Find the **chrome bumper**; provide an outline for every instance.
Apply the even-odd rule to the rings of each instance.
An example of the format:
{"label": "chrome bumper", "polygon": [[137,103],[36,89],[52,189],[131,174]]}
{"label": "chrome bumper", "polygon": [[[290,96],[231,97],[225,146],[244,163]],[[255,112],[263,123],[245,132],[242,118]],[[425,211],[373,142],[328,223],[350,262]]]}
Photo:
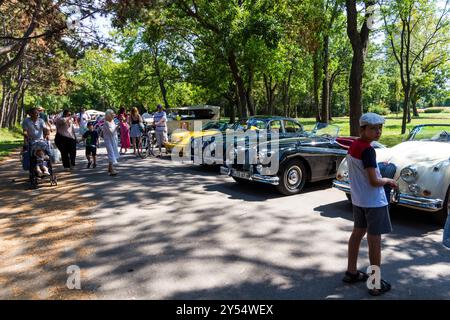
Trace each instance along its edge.
{"label": "chrome bumper", "polygon": [[274,185],[278,185],[279,183],[279,178],[276,176],[271,176],[256,174],[251,174],[248,172],[249,173],[248,177],[245,177],[235,174],[236,172],[240,172],[228,167],[222,166],[220,168],[220,172],[222,175],[233,176],[252,181],[264,183]]}
{"label": "chrome bumper", "polygon": [[[435,212],[441,210],[443,207],[443,199],[437,199],[427,198],[406,194],[401,193],[393,190],[391,193],[390,202],[396,204],[417,209]],[[334,180],[333,183],[333,187],[337,189],[345,192],[350,194],[350,186],[348,182],[344,181]]]}
{"label": "chrome bumper", "polygon": [[350,193],[350,186],[348,182],[336,180],[333,180],[333,187],[346,193]]}

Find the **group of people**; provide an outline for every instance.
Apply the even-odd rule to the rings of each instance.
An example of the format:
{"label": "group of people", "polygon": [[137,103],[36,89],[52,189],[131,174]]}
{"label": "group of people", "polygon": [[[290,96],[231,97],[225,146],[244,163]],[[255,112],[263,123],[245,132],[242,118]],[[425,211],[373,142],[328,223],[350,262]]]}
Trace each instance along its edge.
{"label": "group of people", "polygon": [[151,121],[155,127],[155,134],[160,156],[162,148],[168,140],[167,116],[165,111],[163,109],[162,105],[157,105],[157,111],[152,116],[148,111],[141,115],[136,107],[133,108],[128,116],[124,107],[120,108],[117,118],[119,120],[120,136],[120,154],[126,153],[129,148],[133,147],[133,154],[136,154],[136,150],[139,140],[143,133],[145,128],[145,124],[147,124],[149,120],[154,119]]}
{"label": "group of people", "polygon": [[[95,168],[97,164],[97,149],[99,145],[99,135],[83,108],[77,118],[68,110],[64,110],[61,115],[51,121],[43,108],[32,108],[29,112],[29,117],[25,118],[22,124],[24,136],[24,144],[31,147],[31,152],[37,158],[36,172],[39,176],[50,175],[46,164],[48,160],[48,151],[38,142],[48,141],[52,128],[52,123],[56,126],[55,144],[60,152],[63,167],[67,171],[72,171],[75,167],[77,139],[75,125],[79,125],[79,131],[85,144],[85,154],[88,161],[87,168]],[[99,132],[104,141],[108,159],[108,175],[115,176],[118,172],[113,168],[118,162],[121,154],[125,153],[133,145],[135,155],[139,140],[144,130],[144,116],[140,115],[138,110],[135,106],[128,115],[122,106],[117,115],[109,108],[105,113],[104,123]],[[155,126],[155,134],[161,156],[161,149],[168,140],[167,135],[167,117],[162,105],[157,105],[157,111],[153,116],[153,122]],[[120,131],[120,153],[118,137]],[[116,117],[118,121],[118,126],[115,121]]]}

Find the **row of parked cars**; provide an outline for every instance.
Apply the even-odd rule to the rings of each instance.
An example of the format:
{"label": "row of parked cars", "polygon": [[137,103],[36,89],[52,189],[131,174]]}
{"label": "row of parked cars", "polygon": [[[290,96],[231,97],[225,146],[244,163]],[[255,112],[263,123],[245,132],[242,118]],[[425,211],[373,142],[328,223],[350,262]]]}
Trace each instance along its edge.
{"label": "row of parked cars", "polygon": [[[219,165],[221,174],[230,176],[238,183],[264,183],[274,185],[282,195],[293,195],[301,192],[308,182],[333,179],[333,187],[345,192],[350,200],[350,184],[347,167],[346,156],[350,145],[357,138],[339,136],[339,126],[320,123],[316,124],[313,130],[305,130],[302,124],[295,119],[284,117],[256,116],[231,124],[221,121],[209,122],[203,126],[203,130],[195,132],[177,131],[171,134],[168,150],[180,156],[188,154],[194,162],[204,165]],[[450,211],[450,124],[432,125],[417,125],[403,142],[391,148],[387,148],[376,141],[374,144],[382,175],[387,174],[398,181],[399,188],[390,192],[391,204],[409,207],[432,213],[440,223],[444,223]],[[248,132],[255,131],[258,141],[264,133],[263,143],[251,143]],[[231,132],[244,132],[243,138],[231,135],[234,141],[225,141]],[[223,147],[221,154],[216,154],[218,139]],[[202,150],[195,160],[194,156],[196,148]],[[395,170],[390,172],[382,170],[393,166]],[[270,134],[277,131],[276,140]]]}

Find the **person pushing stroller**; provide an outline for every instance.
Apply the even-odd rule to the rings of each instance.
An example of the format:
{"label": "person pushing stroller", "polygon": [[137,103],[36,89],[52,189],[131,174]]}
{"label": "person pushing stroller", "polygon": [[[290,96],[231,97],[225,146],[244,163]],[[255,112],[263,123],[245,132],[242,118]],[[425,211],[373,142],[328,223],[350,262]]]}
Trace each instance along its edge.
{"label": "person pushing stroller", "polygon": [[30,182],[33,187],[37,186],[37,177],[50,176],[52,185],[56,184],[56,177],[54,176],[49,157],[50,150],[48,141],[49,137],[49,131],[43,119],[39,118],[39,111],[35,108],[31,108],[29,112],[29,117],[25,119],[22,124],[24,139],[24,150],[28,155],[30,178]]}

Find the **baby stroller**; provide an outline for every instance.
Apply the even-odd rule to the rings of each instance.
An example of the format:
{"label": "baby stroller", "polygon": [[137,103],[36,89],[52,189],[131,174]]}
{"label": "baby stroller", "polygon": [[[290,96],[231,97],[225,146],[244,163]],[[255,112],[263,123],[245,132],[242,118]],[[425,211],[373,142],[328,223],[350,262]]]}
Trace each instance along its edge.
{"label": "baby stroller", "polygon": [[[48,178],[51,186],[57,186],[57,178],[53,171],[52,162],[55,162],[54,152],[48,140],[38,140],[31,142],[24,146],[24,150],[22,154],[22,161],[23,169],[29,171],[29,178],[30,188],[35,189],[39,186],[37,185]],[[36,170],[36,168],[38,161],[34,151],[38,149],[42,149],[49,158],[49,160],[45,162],[48,169],[49,175],[39,175]]]}

